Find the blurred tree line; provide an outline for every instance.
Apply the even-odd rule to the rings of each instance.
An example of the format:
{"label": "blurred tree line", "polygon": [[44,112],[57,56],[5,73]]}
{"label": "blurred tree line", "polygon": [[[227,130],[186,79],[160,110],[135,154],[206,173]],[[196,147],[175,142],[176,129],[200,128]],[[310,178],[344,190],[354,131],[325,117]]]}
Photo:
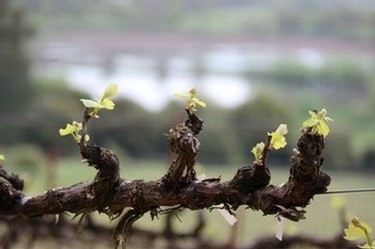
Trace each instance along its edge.
{"label": "blurred tree line", "polygon": [[181,32],[193,34],[214,34],[269,37],[290,36],[327,37],[364,42],[375,41],[375,5],[373,1],[360,0],[356,1],[348,0],[336,0],[332,1],[316,0],[280,1],[276,0],[264,1],[254,0],[250,1],[238,0],[208,0],[204,1],[190,0],[122,0],[112,1],[94,0],[90,1],[80,0],[67,0],[63,1],[55,0],[46,1],[42,0],[14,0],[15,3],[25,6],[30,12],[32,21],[42,29],[57,33],[64,31],[97,31],[108,32],[112,31],[137,32],[143,31],[160,32]]}
{"label": "blurred tree line", "polygon": [[[331,117],[341,116],[332,125],[332,132],[327,140],[326,161],[330,168],[337,167],[345,168],[362,167],[371,168],[374,161],[374,139],[375,116],[371,110],[374,105],[374,101],[366,107],[353,106],[351,110],[340,109],[340,104],[346,100],[325,99],[312,93],[303,95],[284,92],[264,91],[254,99],[235,109],[225,110],[216,107],[210,102],[208,108],[198,112],[204,120],[204,131],[199,135],[202,145],[199,159],[201,163],[221,165],[230,164],[244,164],[252,162],[251,148],[258,142],[266,139],[267,131],[272,131],[281,123],[287,123],[289,128],[288,140],[289,144],[286,149],[272,153],[270,159],[276,165],[287,165],[291,151],[294,146],[299,135],[300,124],[306,117],[308,110],[316,106],[318,101],[322,104],[318,108],[327,107]],[[17,117],[15,126],[13,120],[3,119],[1,123],[1,143],[4,147],[33,144],[45,154],[53,148],[57,150],[61,156],[69,156],[77,153],[77,148],[72,139],[58,137],[58,130],[73,120],[80,120],[83,108],[79,99],[87,96],[83,93],[73,91],[66,87],[63,81],[39,79],[32,84],[34,97],[24,109],[23,114]],[[94,120],[90,125],[92,141],[96,143],[112,149],[125,158],[134,159],[168,159],[170,155],[167,145],[165,135],[173,125],[184,120],[185,115],[183,103],[173,103],[161,112],[150,112],[134,103],[124,99],[116,99],[116,110],[109,112],[102,112],[100,120]],[[343,118],[341,112],[348,117]]]}
{"label": "blurred tree line", "polygon": [[[0,91],[0,111],[4,119],[4,115],[10,116],[15,112],[20,112],[27,104],[30,99],[31,95],[30,79],[28,73],[29,62],[26,53],[26,40],[31,35],[32,31],[31,27],[25,22],[23,10],[21,9],[12,8],[8,5],[6,0],[0,0],[0,79],[1,85],[5,90]],[[17,105],[9,105],[9,103],[13,103],[17,101]]]}

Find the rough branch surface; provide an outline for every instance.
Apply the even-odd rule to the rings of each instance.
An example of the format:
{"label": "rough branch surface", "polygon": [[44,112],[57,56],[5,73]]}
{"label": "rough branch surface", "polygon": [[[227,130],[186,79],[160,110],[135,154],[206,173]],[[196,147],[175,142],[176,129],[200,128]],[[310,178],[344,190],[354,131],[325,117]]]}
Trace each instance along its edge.
{"label": "rough branch surface", "polygon": [[197,136],[202,129],[203,121],[194,114],[187,111],[187,119],[182,123],[176,125],[169,130],[168,143],[171,150],[176,156],[165,175],[158,180],[146,182],[142,180],[126,181],[120,178],[119,161],[116,155],[110,150],[88,143],[83,139],[87,132],[87,125],[90,117],[86,109],[83,119],[82,139],[79,147],[83,159],[98,170],[96,177],[91,183],[78,183],[69,187],[51,189],[40,195],[31,197],[25,196],[22,191],[24,182],[17,176],[6,172],[1,165],[0,172],[0,215],[9,215],[27,217],[33,217],[66,212],[77,213],[97,211],[116,217],[127,210],[120,219],[118,227],[115,232],[116,237],[126,233],[131,225],[140,217],[150,210],[152,215],[157,215],[161,207],[178,208],[186,208],[194,210],[209,208],[222,203],[228,211],[232,212],[242,205],[261,211],[266,215],[274,214],[283,216],[294,221],[304,218],[304,212],[303,208],[309,204],[314,195],[325,192],[330,182],[330,176],[320,171],[323,161],[322,152],[324,148],[324,136],[310,134],[308,131],[303,131],[293,155],[290,160],[290,175],[286,183],[281,186],[270,185],[271,175],[265,160],[269,149],[264,150],[263,162],[241,167],[230,181],[221,182],[219,178],[214,178],[198,181],[194,168],[200,145]]}

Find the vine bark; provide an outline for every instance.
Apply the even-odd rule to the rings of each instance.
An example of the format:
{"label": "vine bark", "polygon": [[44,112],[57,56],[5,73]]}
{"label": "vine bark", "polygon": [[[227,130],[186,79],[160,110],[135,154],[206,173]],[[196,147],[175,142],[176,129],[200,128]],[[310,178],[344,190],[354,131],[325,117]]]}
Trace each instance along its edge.
{"label": "vine bark", "polygon": [[112,218],[117,218],[124,212],[115,231],[116,246],[121,242],[121,238],[125,239],[132,224],[145,213],[150,212],[153,217],[162,211],[161,207],[167,207],[171,211],[184,208],[195,210],[214,207],[220,204],[232,214],[239,206],[244,205],[252,209],[261,211],[266,215],[277,215],[296,221],[304,218],[305,211],[302,209],[307,206],[315,194],[326,192],[331,178],[320,170],[324,161],[322,154],[324,147],[324,136],[311,134],[308,130],[302,130],[302,134],[290,160],[290,172],[288,181],[279,187],[270,184],[271,174],[266,162],[266,158],[269,151],[265,146],[263,161],[240,167],[230,181],[221,182],[220,178],[211,178],[198,181],[194,167],[200,147],[200,143],[197,137],[202,128],[203,122],[196,114],[187,110],[187,119],[183,122],[172,127],[169,132],[167,141],[172,152],[176,155],[166,174],[158,180],[146,182],[142,180],[126,181],[120,177],[120,163],[117,157],[112,151],[90,143],[86,142],[87,128],[90,117],[88,110],[84,110],[82,136],[79,148],[83,159],[98,170],[96,177],[91,183],[86,182],[78,183],[69,187],[51,189],[40,195],[29,197],[22,192],[24,182],[17,175],[9,174],[1,165],[0,172],[0,215],[8,215],[31,218],[51,214],[59,214],[64,212],[81,213],[97,211],[108,215]]}

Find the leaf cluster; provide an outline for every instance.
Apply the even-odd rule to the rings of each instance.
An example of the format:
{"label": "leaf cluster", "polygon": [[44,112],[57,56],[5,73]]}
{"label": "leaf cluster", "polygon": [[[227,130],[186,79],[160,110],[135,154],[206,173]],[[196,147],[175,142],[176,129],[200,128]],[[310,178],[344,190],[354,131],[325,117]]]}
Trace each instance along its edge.
{"label": "leaf cluster", "polygon": [[[65,128],[63,128],[59,129],[59,133],[61,137],[62,136],[72,135],[75,141],[79,144],[81,140],[82,136],[81,137],[82,123],[75,121],[73,121],[72,124],[67,124]],[[86,135],[85,138],[86,141],[89,141],[89,135]]]}
{"label": "leaf cluster", "polygon": [[375,249],[375,240],[374,240],[369,236],[372,232],[372,227],[368,224],[362,221],[357,217],[352,217],[348,226],[344,231],[345,235],[344,236],[345,239],[350,240],[362,240],[366,241],[366,243],[358,246],[359,248],[368,249]]}
{"label": "leaf cluster", "polygon": [[280,124],[278,128],[273,132],[268,132],[268,136],[270,137],[270,143],[268,148],[265,148],[266,146],[264,142],[257,143],[255,147],[251,150],[255,158],[255,163],[260,164],[262,164],[263,158],[263,154],[264,150],[272,150],[270,149],[278,150],[284,148],[287,144],[285,136],[288,132],[286,124]]}
{"label": "leaf cluster", "polygon": [[[284,148],[287,144],[285,136],[288,132],[287,125],[285,124],[280,124],[278,128],[273,132],[267,132],[270,139],[269,147],[268,145],[267,149],[264,142],[257,143],[252,149],[251,151],[255,158],[255,163],[262,164],[263,158],[263,154],[265,150],[273,150],[271,149],[278,150]],[[330,130],[328,123],[334,120],[327,116],[327,109],[323,109],[320,111],[309,111],[310,118],[306,120],[302,123],[302,129],[303,133],[308,133],[316,135],[321,135],[325,137],[329,134]]]}
{"label": "leaf cluster", "polygon": [[308,133],[321,135],[325,137],[329,134],[330,130],[328,123],[333,121],[334,120],[327,116],[327,111],[326,109],[322,109],[322,110],[318,112],[316,111],[309,111],[309,113],[311,117],[305,121],[303,122],[302,127],[303,130]]}
{"label": "leaf cluster", "polygon": [[197,104],[204,108],[206,107],[206,103],[196,97],[197,93],[197,91],[195,87],[194,87],[187,93],[176,93],[175,96],[178,96],[184,98],[186,101],[186,107],[185,107],[189,112],[193,112],[197,111],[196,108],[196,106]]}
{"label": "leaf cluster", "polygon": [[98,100],[84,99],[80,99],[80,100],[86,108],[91,108],[93,109],[91,113],[90,114],[92,117],[99,118],[98,113],[100,109],[114,110],[115,105],[114,103],[110,98],[116,95],[118,90],[118,88],[116,84],[110,84],[105,90],[105,91],[102,97]]}
{"label": "leaf cluster", "polygon": [[[80,100],[85,107],[93,110],[89,113],[90,117],[99,118],[98,112],[102,109],[113,110],[115,106],[114,102],[110,98],[117,94],[118,88],[116,84],[110,84],[105,90],[103,96],[99,100],[83,99]],[[75,141],[80,144],[82,137],[81,133],[83,126],[81,122],[74,121],[70,124],[67,124],[65,128],[59,129],[60,136],[72,135]],[[90,138],[88,134],[85,134],[85,142],[89,141]]]}

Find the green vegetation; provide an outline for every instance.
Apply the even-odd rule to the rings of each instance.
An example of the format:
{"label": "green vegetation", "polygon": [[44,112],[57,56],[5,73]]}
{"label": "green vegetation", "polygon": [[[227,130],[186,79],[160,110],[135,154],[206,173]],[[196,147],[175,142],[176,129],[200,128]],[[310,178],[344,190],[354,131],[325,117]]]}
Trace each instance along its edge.
{"label": "green vegetation", "polygon": [[288,132],[287,127],[285,124],[280,124],[276,131],[272,132],[268,132],[268,135],[270,139],[269,145],[266,149],[265,147],[265,143],[263,142],[258,143],[252,148],[251,152],[254,156],[255,157],[255,161],[258,165],[262,165],[263,164],[263,160],[264,150],[268,151],[269,150],[273,150],[271,149],[277,150],[285,147],[287,144],[285,136]]}
{"label": "green vegetation", "polygon": [[307,133],[323,135],[321,136],[325,137],[329,134],[330,130],[328,124],[328,122],[332,122],[334,120],[327,116],[327,112],[325,108],[320,111],[309,111],[309,113],[311,117],[307,120],[303,122],[302,127]]}
{"label": "green vegetation", "polygon": [[17,3],[23,5],[32,12],[31,20],[42,29],[54,32],[68,31],[123,32],[181,32],[193,34],[224,35],[243,35],[268,37],[287,36],[333,37],[350,41],[370,42],[375,40],[375,33],[373,27],[375,20],[375,4],[371,1],[354,1],[347,0],[328,4],[325,0],[319,0],[312,2],[308,0],[292,1],[286,3],[273,0],[265,2],[259,1],[199,1],[175,0],[153,1],[149,0],[141,1],[116,1],[110,2],[95,0],[88,2],[80,0],[72,1],[64,1],[52,0],[47,3],[42,0],[18,0]]}
{"label": "green vegetation", "polygon": [[360,240],[362,239],[367,242],[363,245],[359,246],[359,248],[368,249],[374,249],[375,247],[375,240],[373,240],[370,236],[370,235],[372,231],[372,227],[366,223],[362,221],[357,217],[352,217],[348,226],[349,227],[345,229],[345,234],[344,238],[348,240]]}
{"label": "green vegetation", "polygon": [[189,111],[190,112],[195,112],[196,110],[196,105],[198,104],[200,106],[205,108],[206,107],[206,103],[196,97],[197,93],[197,91],[195,87],[194,87],[186,94],[184,94],[178,93],[174,95],[184,98],[186,100],[186,104],[185,109]]}
{"label": "green vegetation", "polygon": [[[25,17],[25,13],[21,9],[13,8],[5,1],[0,1],[0,7],[1,11],[0,18],[0,80],[2,89],[7,89],[0,91],[0,113],[3,117],[4,113],[11,118],[14,115],[18,115],[23,112],[32,96],[31,87],[31,81],[29,77],[29,62],[26,49],[26,43],[33,31],[30,26]],[[14,105],[10,103],[18,103]]]}
{"label": "green vegetation", "polygon": [[373,75],[370,68],[366,68],[355,60],[348,58],[339,58],[329,61],[323,66],[318,68],[310,67],[304,63],[293,60],[282,60],[275,63],[268,69],[261,71],[255,71],[249,70],[248,72],[244,72],[245,77],[254,78],[276,84],[282,84],[286,86],[302,87],[307,86],[324,86],[328,88],[342,88],[347,91],[366,91],[367,88],[372,79]]}
{"label": "green vegetation", "polygon": [[[94,118],[99,118],[98,112],[102,109],[113,110],[115,106],[114,102],[110,98],[117,94],[117,84],[110,84],[105,90],[102,97],[98,100],[84,99],[80,99],[80,100],[86,109],[92,111],[88,115]],[[82,138],[81,134],[82,132],[83,126],[81,122],[73,121],[72,124],[67,124],[65,128],[58,129],[60,136],[72,135],[75,141],[80,145]],[[85,134],[84,141],[88,142],[90,138],[88,134]]]}
{"label": "green vegetation", "polygon": [[[72,124],[67,124],[65,128],[63,129],[64,128],[59,129],[59,132],[60,136],[72,135],[75,141],[79,144],[81,140],[81,135],[80,135],[82,128],[82,123],[75,121],[73,121]],[[89,142],[89,138],[86,134],[85,140]]]}
{"label": "green vegetation", "polygon": [[105,90],[103,95],[99,100],[83,99],[80,100],[86,108],[93,108],[92,112],[90,112],[90,116],[95,118],[99,118],[98,113],[100,109],[102,109],[113,110],[115,106],[114,102],[110,99],[116,95],[118,90],[117,89],[117,85],[115,84],[110,84]]}

